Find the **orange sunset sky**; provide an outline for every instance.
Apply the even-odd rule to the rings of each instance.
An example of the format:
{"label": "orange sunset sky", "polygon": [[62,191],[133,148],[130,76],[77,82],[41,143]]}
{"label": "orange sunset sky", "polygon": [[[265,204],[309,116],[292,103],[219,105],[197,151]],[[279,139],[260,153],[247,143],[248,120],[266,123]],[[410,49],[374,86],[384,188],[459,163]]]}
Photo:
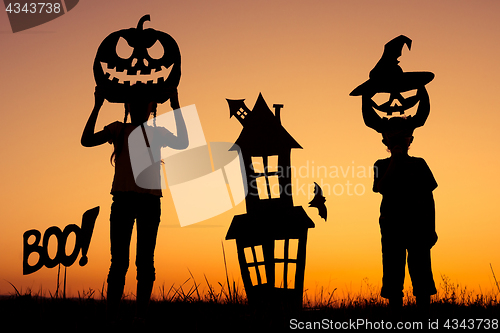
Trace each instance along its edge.
{"label": "orange sunset sky", "polygon": [[[462,286],[487,293],[495,289],[490,264],[500,278],[500,153],[498,145],[500,74],[500,2],[492,0],[462,1],[157,1],[108,1],[84,0],[62,17],[23,32],[12,33],[6,13],[0,13],[0,100],[2,120],[0,124],[0,295],[15,292],[8,282],[23,290],[55,291],[57,269],[43,268],[28,276],[22,274],[22,234],[29,229],[44,231],[51,226],[80,225],[82,213],[95,206],[101,206],[89,251],[89,264],[83,268],[76,264],[68,269],[68,294],[102,288],[109,266],[109,233],[110,189],[114,170],[109,161],[112,145],[85,148],[80,145],[81,134],[93,105],[94,80],[92,66],[99,43],[111,32],[136,26],[139,18],[148,13],[152,19],[144,25],[169,33],[176,39],[182,54],[182,75],[179,87],[180,106],[196,105],[207,141],[235,142],[242,125],[230,115],[226,99],[244,99],[251,109],[260,91],[269,104],[284,103],[281,118],[286,129],[304,148],[292,151],[292,164],[296,171],[294,204],[303,205],[317,227],[309,231],[305,287],[312,296],[321,286],[337,293],[358,292],[364,278],[380,288],[382,272],[380,237],[378,219],[381,196],[371,191],[372,177],[357,171],[369,169],[377,159],[389,156],[379,134],[364,125],[361,115],[361,97],[349,97],[350,91],[368,78],[368,74],[382,54],[384,44],[402,33],[413,40],[412,50],[404,49],[400,65],[406,71],[432,71],[436,77],[427,87],[431,102],[431,113],[424,127],[417,129],[409,154],[425,158],[439,185],[435,192],[438,242],[432,251],[433,269],[437,287],[443,274]],[[188,268],[199,282],[226,283],[221,243],[225,246],[229,278],[241,283],[235,242],[224,240],[233,215],[245,213],[244,203],[221,215],[188,227],[180,227],[170,194],[165,190],[155,258],[157,276],[156,287],[182,284],[189,276]],[[325,223],[313,208],[308,208],[313,181],[324,185],[329,220]],[[123,117],[123,105],[105,103],[98,118],[97,129]],[[127,280],[127,292],[135,292],[135,267],[132,259]],[[346,171],[317,175],[317,166]],[[160,114],[171,110],[169,105],[159,105]],[[353,184],[348,193],[346,183]]]}

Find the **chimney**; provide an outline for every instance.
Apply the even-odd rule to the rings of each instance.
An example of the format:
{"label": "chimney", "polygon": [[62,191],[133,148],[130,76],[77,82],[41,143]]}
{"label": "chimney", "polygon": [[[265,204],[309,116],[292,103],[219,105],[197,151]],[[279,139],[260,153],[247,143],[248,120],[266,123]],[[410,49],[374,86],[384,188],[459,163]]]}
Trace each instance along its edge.
{"label": "chimney", "polygon": [[275,116],[280,124],[281,124],[280,113],[281,108],[285,107],[284,106],[283,104],[273,104],[273,106],[275,110]]}

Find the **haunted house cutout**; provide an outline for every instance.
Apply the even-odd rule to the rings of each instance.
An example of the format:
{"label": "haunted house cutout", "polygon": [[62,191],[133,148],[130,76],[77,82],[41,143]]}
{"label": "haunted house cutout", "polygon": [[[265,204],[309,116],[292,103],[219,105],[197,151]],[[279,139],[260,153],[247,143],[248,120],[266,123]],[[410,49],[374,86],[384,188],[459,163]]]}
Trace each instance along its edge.
{"label": "haunted house cutout", "polygon": [[303,293],[307,235],[308,229],[316,227],[302,207],[293,205],[291,173],[291,149],[298,149],[302,148],[281,124],[280,110],[284,105],[274,104],[275,114],[270,110],[260,93],[252,112],[247,108],[242,100],[228,100],[230,108],[230,116],[235,116],[244,127],[231,150],[240,150],[245,168],[247,186],[246,207],[247,213],[234,216],[226,236],[226,240],[235,239],[242,278],[249,302],[253,304],[286,304],[293,307],[301,307]]}

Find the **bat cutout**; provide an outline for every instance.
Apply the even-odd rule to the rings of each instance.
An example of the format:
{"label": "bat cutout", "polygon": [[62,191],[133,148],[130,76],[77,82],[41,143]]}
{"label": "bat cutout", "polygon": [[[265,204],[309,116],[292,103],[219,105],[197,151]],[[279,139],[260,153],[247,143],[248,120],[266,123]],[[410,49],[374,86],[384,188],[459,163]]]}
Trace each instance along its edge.
{"label": "bat cutout", "polygon": [[314,181],[315,186],[315,190],[314,191],[315,195],[313,199],[309,202],[309,207],[314,207],[318,209],[318,212],[321,218],[325,219],[326,222],[327,218],[327,209],[325,205],[326,198],[323,196],[323,192],[320,186],[315,182]]}

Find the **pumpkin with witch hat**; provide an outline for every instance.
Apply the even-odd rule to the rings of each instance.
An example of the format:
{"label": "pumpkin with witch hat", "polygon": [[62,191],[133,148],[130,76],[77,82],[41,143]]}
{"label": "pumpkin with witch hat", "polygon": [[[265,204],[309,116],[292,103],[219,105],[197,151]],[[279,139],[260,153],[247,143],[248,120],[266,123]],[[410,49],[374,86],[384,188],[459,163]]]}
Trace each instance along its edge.
{"label": "pumpkin with witch hat", "polygon": [[402,116],[405,111],[416,105],[421,100],[418,94],[411,96],[403,97],[402,93],[421,88],[433,80],[434,76],[433,72],[403,72],[397,59],[401,56],[404,45],[411,49],[412,40],[404,35],[400,35],[390,41],[385,45],[383,55],[375,66],[370,72],[369,79],[354,89],[349,96],[358,96],[362,95],[373,96],[377,93],[390,93],[389,100],[378,104],[372,99],[372,107],[391,116],[395,112],[399,112]]}
{"label": "pumpkin with witch hat", "polygon": [[104,97],[110,102],[122,103],[137,100],[146,100],[162,103],[168,100],[179,84],[181,72],[180,66],[181,62],[180,50],[176,42],[169,34],[149,28],[144,30],[143,26],[145,21],[150,21],[150,15],[145,15],[139,21],[136,28],[124,29],[112,33],[103,40],[97,51],[93,67],[94,76],[97,87],[103,91]]}

